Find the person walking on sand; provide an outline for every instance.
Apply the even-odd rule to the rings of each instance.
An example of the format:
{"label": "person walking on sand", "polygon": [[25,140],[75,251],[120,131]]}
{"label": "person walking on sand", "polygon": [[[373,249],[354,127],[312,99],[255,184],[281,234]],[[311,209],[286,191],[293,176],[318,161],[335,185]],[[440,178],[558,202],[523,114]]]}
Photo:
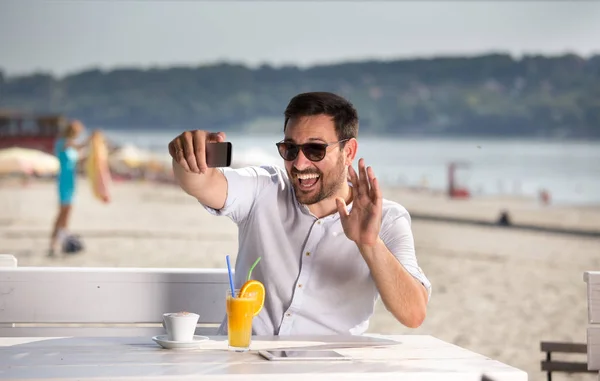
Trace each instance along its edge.
{"label": "person walking on sand", "polygon": [[84,125],[80,121],[72,120],[61,133],[55,143],[54,149],[60,165],[59,172],[56,179],[57,183],[59,203],[58,213],[55,219],[49,245],[48,256],[54,256],[57,250],[62,244],[64,239],[68,236],[67,229],[70,214],[76,189],[77,165],[80,157],[80,153],[82,148],[87,145],[87,141],[77,145],[75,141],[85,129]]}
{"label": "person walking on sand", "polygon": [[[261,255],[262,260],[252,277],[264,284],[266,292],[264,307],[254,319],[253,332],[259,335],[343,334],[361,334],[366,331],[377,300],[380,296],[386,308],[404,326],[416,328],[424,321],[432,286],[417,263],[409,213],[398,203],[383,199],[379,184],[371,167],[366,167],[362,157],[358,162],[358,172],[351,166],[357,153],[358,115],[353,105],[338,95],[325,92],[302,93],[291,99],[284,113],[283,138],[276,146],[286,169],[275,166],[253,166],[242,168],[206,168],[206,144],[225,141],[225,134],[198,130],[183,132],[168,144],[176,180],[184,191],[198,200],[213,215],[227,216],[238,225],[239,243],[234,282],[236,287],[244,283],[246,270]],[[218,331],[224,335],[227,325],[225,320]]]}

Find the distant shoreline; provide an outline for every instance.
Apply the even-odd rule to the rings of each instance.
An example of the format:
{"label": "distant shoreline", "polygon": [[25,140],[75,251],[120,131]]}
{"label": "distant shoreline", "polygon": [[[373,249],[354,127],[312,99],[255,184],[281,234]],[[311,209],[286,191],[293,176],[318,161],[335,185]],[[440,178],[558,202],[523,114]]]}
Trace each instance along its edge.
{"label": "distant shoreline", "polygon": [[[498,141],[513,142],[517,141],[546,142],[552,143],[557,142],[582,143],[600,143],[600,137],[561,137],[525,135],[472,135],[444,134],[418,134],[396,133],[376,133],[368,130],[364,132],[359,132],[359,139],[366,138],[404,138],[412,140],[431,141],[431,140],[454,141],[458,140],[475,141],[481,139]],[[90,129],[98,128],[104,131],[113,132],[150,132],[154,133],[159,132],[173,132],[175,137],[180,132],[197,129],[207,129],[213,131],[221,131],[236,136],[243,135],[247,137],[271,137],[277,135],[283,136],[283,129],[271,132],[267,132],[263,131],[259,132],[234,129],[211,129],[208,127],[198,127],[190,126],[178,128],[172,127],[145,126],[141,127],[123,126],[124,127],[117,126],[105,127],[90,125]]]}
{"label": "distant shoreline", "polygon": [[273,131],[282,129],[283,111],[291,98],[301,92],[328,91],[340,94],[354,104],[359,111],[361,132],[392,133],[402,136],[459,137],[475,136],[495,139],[499,137],[538,137],[561,140],[600,140],[598,94],[594,90],[600,86],[600,55],[586,58],[571,54],[555,56],[529,55],[518,59],[506,54],[484,54],[472,57],[462,56],[413,60],[371,61],[320,66],[304,69],[289,67],[277,69],[266,65],[253,69],[244,66],[224,63],[212,65],[145,70],[138,68],[105,71],[92,69],[58,79],[44,74],[5,78],[0,71],[0,93],[2,97],[2,107],[25,111],[64,113],[66,117],[81,119],[86,125],[154,129],[180,129],[194,126],[229,131]]}

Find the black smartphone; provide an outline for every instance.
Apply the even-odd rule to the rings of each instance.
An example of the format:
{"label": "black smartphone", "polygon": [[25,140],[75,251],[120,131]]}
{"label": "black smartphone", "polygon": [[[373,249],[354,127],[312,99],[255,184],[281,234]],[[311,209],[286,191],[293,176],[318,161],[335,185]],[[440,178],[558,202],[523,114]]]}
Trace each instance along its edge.
{"label": "black smartphone", "polygon": [[232,147],[231,142],[224,142],[220,143],[206,143],[206,163],[209,168],[222,167],[228,167],[231,165]]}

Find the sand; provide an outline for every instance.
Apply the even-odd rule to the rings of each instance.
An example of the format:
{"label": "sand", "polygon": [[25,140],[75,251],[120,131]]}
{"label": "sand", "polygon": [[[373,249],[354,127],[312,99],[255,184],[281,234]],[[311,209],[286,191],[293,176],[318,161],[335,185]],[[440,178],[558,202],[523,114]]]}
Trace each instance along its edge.
{"label": "sand", "polygon": [[[585,284],[581,276],[585,270],[600,270],[600,238],[596,238],[416,220],[413,224],[419,263],[433,284],[433,292],[425,323],[417,329],[409,329],[396,322],[379,302],[368,331],[387,334],[429,334],[527,371],[531,380],[544,380],[539,363],[543,356],[538,346],[541,340],[585,342],[587,319]],[[0,182],[0,253],[15,254],[21,266],[218,267],[223,267],[225,254],[235,256],[237,248],[237,228],[229,219],[211,216],[194,200],[173,185],[132,182],[114,183],[113,201],[107,205],[93,199],[85,180],[81,180],[71,223],[73,232],[81,235],[87,248],[82,254],[51,259],[45,256],[51,224],[57,209],[54,183],[34,182],[24,188],[15,183]],[[471,200],[453,201],[431,193],[386,188],[384,197],[401,202],[411,212],[495,220],[500,210],[508,209],[515,222],[573,228],[600,230],[600,207],[563,207],[541,206],[534,200],[507,198],[482,198]],[[555,374],[555,379],[597,380],[597,376]]]}

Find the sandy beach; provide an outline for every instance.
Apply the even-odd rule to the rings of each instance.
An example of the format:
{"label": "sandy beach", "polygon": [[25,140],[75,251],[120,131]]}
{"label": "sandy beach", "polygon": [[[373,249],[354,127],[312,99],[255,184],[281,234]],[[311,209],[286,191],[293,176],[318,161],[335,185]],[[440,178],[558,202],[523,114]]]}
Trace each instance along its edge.
{"label": "sandy beach", "polygon": [[[585,270],[600,270],[600,238],[428,221],[416,219],[413,224],[419,263],[434,287],[425,324],[417,329],[409,329],[396,322],[380,303],[371,321],[370,332],[405,334],[429,334],[527,371],[531,380],[545,380],[539,364],[542,357],[539,347],[540,340],[585,342],[586,314],[585,284],[581,276]],[[25,188],[13,183],[0,183],[0,253],[14,254],[21,266],[209,267],[224,267],[226,253],[235,257],[237,246],[237,228],[229,219],[211,216],[193,199],[174,185],[138,182],[119,182],[112,185],[113,201],[105,205],[92,197],[89,185],[81,178],[71,223],[72,232],[82,235],[86,248],[82,254],[51,259],[45,256],[51,224],[56,212],[56,195],[54,182],[33,182]],[[400,202],[412,213],[416,213],[475,218],[494,221],[503,209],[509,210],[514,222],[577,229],[600,230],[600,207],[556,207],[539,205],[536,200],[509,198],[482,198],[458,201],[447,200],[443,195],[399,189],[384,189],[384,197]],[[556,373],[554,379],[597,380],[593,374],[570,376]]]}

